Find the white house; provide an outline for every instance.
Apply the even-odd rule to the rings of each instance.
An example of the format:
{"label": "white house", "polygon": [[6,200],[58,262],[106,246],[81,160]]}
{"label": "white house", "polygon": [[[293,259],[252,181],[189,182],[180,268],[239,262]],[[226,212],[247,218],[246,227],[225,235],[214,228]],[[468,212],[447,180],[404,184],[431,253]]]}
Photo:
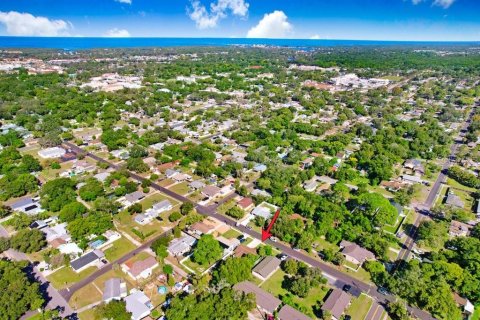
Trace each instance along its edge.
{"label": "white house", "polygon": [[61,157],[66,153],[65,149],[58,147],[53,147],[49,148],[43,149],[39,151],[38,150],[38,154],[41,158],[46,159],[60,158]]}

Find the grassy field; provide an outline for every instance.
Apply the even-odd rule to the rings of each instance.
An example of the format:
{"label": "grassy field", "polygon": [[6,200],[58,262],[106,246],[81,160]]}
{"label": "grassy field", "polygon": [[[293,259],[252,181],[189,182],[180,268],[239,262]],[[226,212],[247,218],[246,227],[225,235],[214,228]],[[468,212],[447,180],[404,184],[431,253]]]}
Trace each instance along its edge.
{"label": "grassy field", "polygon": [[209,266],[202,266],[195,262],[191,260],[190,256],[189,258],[182,262],[182,264],[192,270],[197,274],[201,274],[203,272],[208,269]]}
{"label": "grassy field", "polygon": [[123,237],[112,243],[112,246],[104,251],[106,257],[109,262],[114,261],[118,259],[130,251],[134,250],[137,247],[127,239]]}
{"label": "grassy field", "polygon": [[[78,309],[96,302],[102,300],[102,293],[96,288],[94,284],[91,283],[77,291],[72,297],[69,302],[73,308]],[[103,289],[99,286],[100,290]]]}
{"label": "grassy field", "polygon": [[450,178],[447,178],[447,184],[450,186],[470,192],[474,192],[477,190],[474,188],[468,187],[461,184],[455,180]]}
{"label": "grassy field", "polygon": [[352,318],[352,320],[363,320],[367,314],[372,304],[372,299],[366,295],[365,294],[361,294],[358,298],[354,299],[349,307],[346,312],[346,314],[350,315]]}
{"label": "grassy field", "polygon": [[480,305],[476,305],[478,306],[475,306],[475,310],[473,315],[472,316],[471,320],[480,320]]}
{"label": "grassy field", "polygon": [[92,266],[86,269],[79,273],[77,273],[70,267],[64,267],[50,275],[47,278],[56,289],[62,289],[70,285],[83,279],[94,272],[97,268]]}
{"label": "grassy field", "polygon": [[177,184],[173,186],[170,188],[169,189],[174,192],[178,194],[183,195],[187,194],[190,190],[190,189],[187,182],[184,182]]}
{"label": "grassy field", "polygon": [[223,234],[222,235],[224,238],[231,239],[239,237],[242,233],[241,233],[237,231],[232,228]]}

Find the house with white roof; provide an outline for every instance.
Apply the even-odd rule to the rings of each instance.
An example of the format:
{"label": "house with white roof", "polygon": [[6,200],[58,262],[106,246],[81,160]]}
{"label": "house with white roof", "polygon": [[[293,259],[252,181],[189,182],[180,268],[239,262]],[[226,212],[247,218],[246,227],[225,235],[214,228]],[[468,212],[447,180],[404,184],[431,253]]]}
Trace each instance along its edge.
{"label": "house with white roof", "polygon": [[60,158],[66,154],[66,153],[65,149],[58,147],[52,147],[50,148],[43,149],[39,151],[38,150],[38,154],[41,158],[45,159],[49,159]]}
{"label": "house with white roof", "polygon": [[190,251],[195,243],[197,242],[197,239],[187,234],[183,233],[182,232],[182,237],[174,239],[171,241],[168,247],[168,252],[174,256],[179,256],[184,254]]}
{"label": "house with white roof", "polygon": [[149,298],[141,291],[135,291],[125,298],[126,306],[127,311],[132,314],[131,319],[134,320],[139,320],[144,318],[148,316],[153,308],[153,306]]}

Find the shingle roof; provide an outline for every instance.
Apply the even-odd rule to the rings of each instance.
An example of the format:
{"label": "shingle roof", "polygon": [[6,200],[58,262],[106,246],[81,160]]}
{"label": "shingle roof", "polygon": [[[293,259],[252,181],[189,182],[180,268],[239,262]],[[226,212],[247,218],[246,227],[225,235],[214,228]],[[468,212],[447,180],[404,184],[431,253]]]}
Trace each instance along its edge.
{"label": "shingle roof", "polygon": [[105,282],[105,289],[103,295],[103,300],[108,300],[116,298],[120,298],[122,294],[121,283],[122,285],[122,280],[119,278],[112,278],[106,281]]}
{"label": "shingle roof", "polygon": [[354,258],[361,263],[368,259],[374,259],[375,255],[367,249],[363,248],[356,244],[348,241],[342,240],[339,247],[343,248],[341,252],[343,253],[341,254],[347,255]]}
{"label": "shingle roof", "polygon": [[310,320],[312,319],[302,313],[293,308],[288,305],[284,305],[280,310],[278,314],[278,319],[281,320]]}
{"label": "shingle roof", "polygon": [[251,282],[246,281],[235,284],[234,289],[241,291],[247,294],[251,293],[255,294],[256,298],[256,304],[261,308],[271,313],[272,313],[278,308],[281,303],[280,300],[269,293],[261,289]]}
{"label": "shingle roof", "polygon": [[253,268],[253,272],[254,272],[260,275],[264,278],[266,278],[279,267],[281,262],[278,258],[271,256],[267,256],[259,263]]}
{"label": "shingle roof", "polygon": [[82,256],[77,259],[70,262],[71,267],[75,270],[78,270],[93,262],[98,259],[103,257],[104,256],[103,252],[102,252],[98,250],[94,250]]}
{"label": "shingle roof", "polygon": [[134,277],[136,277],[139,275],[144,271],[153,267],[158,264],[157,260],[153,257],[150,256],[144,260],[135,262],[130,265],[126,264],[128,265],[130,274]]}
{"label": "shingle roof", "polygon": [[322,306],[321,310],[329,311],[335,318],[340,319],[341,315],[342,315],[349,304],[351,299],[350,295],[343,291],[339,289],[334,289],[330,294],[327,299]]}

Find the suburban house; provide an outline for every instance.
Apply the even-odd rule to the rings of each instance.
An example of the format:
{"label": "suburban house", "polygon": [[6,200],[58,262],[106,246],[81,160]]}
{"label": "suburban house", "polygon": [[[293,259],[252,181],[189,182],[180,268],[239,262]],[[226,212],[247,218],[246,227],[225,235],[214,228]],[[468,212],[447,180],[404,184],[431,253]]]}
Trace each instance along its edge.
{"label": "suburban house", "polygon": [[216,239],[221,245],[224,249],[224,256],[234,251],[239,244],[240,246],[240,241],[236,238],[234,238],[228,239],[222,236],[218,236]]}
{"label": "suburban house", "polygon": [[423,183],[423,181],[419,176],[403,174],[401,177],[403,182],[407,183],[408,184]]}
{"label": "suburban house", "polygon": [[353,263],[359,267],[367,260],[371,260],[375,259],[375,255],[368,250],[354,243],[344,240],[342,240],[339,245],[342,253],[345,257],[347,261]]}
{"label": "suburban house", "polygon": [[50,148],[43,149],[39,151],[38,150],[38,154],[41,158],[45,159],[49,159],[60,158],[65,155],[66,151],[65,149],[58,147],[52,147]]}
{"label": "suburban house", "polygon": [[152,273],[154,268],[156,268],[159,264],[157,260],[152,256],[140,261],[128,261],[122,265],[122,271],[127,274],[133,279],[136,280],[145,279],[149,277]]}
{"label": "suburban house", "polygon": [[127,160],[129,157],[129,152],[127,150],[123,149],[118,149],[120,150],[114,150],[110,152],[113,157],[123,160]]}
{"label": "suburban house", "polygon": [[263,172],[267,170],[267,166],[263,164],[256,164],[253,168],[254,171],[257,172]]}
{"label": "suburban house", "polygon": [[281,300],[280,300],[269,293],[260,288],[253,283],[249,281],[244,281],[234,285],[234,289],[242,292],[246,294],[252,293],[255,294],[257,307],[262,311],[270,315],[274,313],[278,308],[281,304]]}
{"label": "suburban house", "polygon": [[14,211],[19,211],[25,213],[29,215],[36,215],[42,212],[43,212],[43,210],[38,199],[30,198],[32,197],[28,197],[19,200],[10,205],[10,208]]}
{"label": "suburban house", "polygon": [[109,176],[110,176],[110,172],[104,171],[106,172],[101,172],[93,176],[93,177],[99,181],[99,182],[104,183]]}
{"label": "suburban house", "polygon": [[78,273],[86,269],[91,266],[97,264],[100,260],[104,258],[104,254],[102,251],[98,250],[93,250],[82,256],[70,262],[70,264],[73,270],[77,273]]}
{"label": "suburban house", "polygon": [[470,319],[472,315],[473,315],[475,310],[475,306],[466,298],[461,297],[461,296],[454,292],[453,296],[455,301],[457,305],[461,308],[464,320],[465,319]]}
{"label": "suburban house", "polygon": [[150,208],[146,210],[145,215],[154,218],[158,217],[161,213],[171,210],[173,206],[169,200],[163,200],[155,204]]}
{"label": "suburban house", "polygon": [[309,192],[314,192],[316,189],[318,185],[318,182],[315,180],[309,180],[311,181],[306,181],[303,186],[306,191]]}
{"label": "suburban house", "polygon": [[64,222],[66,223],[57,224],[52,226],[48,226],[46,227],[41,229],[41,230],[45,235],[47,243],[48,242],[50,242],[54,240],[54,239],[61,238],[67,242],[68,242],[72,239],[71,238],[66,228],[68,223]]}
{"label": "suburban house", "polygon": [[347,293],[342,290],[338,289],[334,289],[325,301],[321,308],[322,311],[327,311],[332,315],[332,319],[337,320],[341,319],[341,317],[349,305],[351,300],[351,296]]}
{"label": "suburban house", "polygon": [[189,187],[193,190],[199,190],[205,187],[205,183],[199,180],[195,180],[197,181],[192,181],[189,185]]}
{"label": "suburban house", "polygon": [[221,189],[215,186],[205,186],[202,190],[202,195],[207,196],[205,197],[211,198],[215,197],[220,194]]}
{"label": "suburban house", "polygon": [[213,231],[215,227],[214,226],[203,221],[199,221],[189,227],[190,232],[197,236],[200,236],[204,234],[208,234],[212,232]]}
{"label": "suburban house", "polygon": [[272,256],[267,256],[259,262],[253,269],[252,272],[254,275],[262,280],[265,280],[269,278],[273,273],[279,269],[281,261],[277,258]]}
{"label": "suburban house", "polygon": [[248,197],[244,197],[239,201],[237,202],[237,206],[243,210],[247,212],[253,209],[254,207],[254,203],[252,199],[253,198]]}
{"label": "suburban house", "polygon": [[456,195],[451,191],[449,191],[446,199],[445,204],[450,206],[455,207],[462,209],[466,206],[465,205],[464,203],[458,195]]}
{"label": "suburban house", "polygon": [[144,198],[145,198],[145,194],[143,192],[139,191],[136,191],[129,194],[127,194],[119,199],[118,202],[122,204],[123,207],[128,207],[138,202]]}
{"label": "suburban house", "polygon": [[269,208],[262,206],[256,206],[251,213],[252,215],[261,217],[265,219],[267,219],[271,218],[272,214],[271,210]]}
{"label": "suburban house", "polygon": [[251,254],[252,255],[256,255],[256,250],[257,249],[248,247],[242,244],[240,244],[234,251],[234,256],[237,257],[241,257],[245,255]]}
{"label": "suburban house", "polygon": [[141,291],[135,291],[125,298],[126,306],[127,311],[132,314],[131,319],[134,320],[139,320],[144,318],[148,316],[153,308],[153,306],[149,298]]}
{"label": "suburban house", "polygon": [[172,240],[169,245],[168,248],[169,253],[173,255],[174,256],[180,256],[190,251],[197,240],[193,237],[187,234],[183,234],[182,237],[178,238]]}
{"label": "suburban house", "polygon": [[425,174],[425,170],[423,165],[421,161],[417,159],[407,159],[404,164],[404,168],[411,170],[411,171],[414,175],[419,177]]}
{"label": "suburban house", "polygon": [[112,278],[104,282],[103,302],[107,303],[113,300],[121,300],[121,299],[126,297],[127,295],[127,288],[126,284],[122,279],[118,278]]}
{"label": "suburban house", "polygon": [[311,320],[311,318],[309,317],[297,310],[288,305],[284,305],[280,310],[277,315],[278,320]]}
{"label": "suburban house", "polygon": [[458,237],[460,236],[464,237],[468,236],[470,232],[471,226],[465,223],[458,221],[452,220],[449,229],[449,235],[452,237]]}
{"label": "suburban house", "polygon": [[314,158],[312,157],[310,157],[302,161],[301,162],[300,166],[301,168],[302,169],[306,169],[312,166],[314,161]]}

